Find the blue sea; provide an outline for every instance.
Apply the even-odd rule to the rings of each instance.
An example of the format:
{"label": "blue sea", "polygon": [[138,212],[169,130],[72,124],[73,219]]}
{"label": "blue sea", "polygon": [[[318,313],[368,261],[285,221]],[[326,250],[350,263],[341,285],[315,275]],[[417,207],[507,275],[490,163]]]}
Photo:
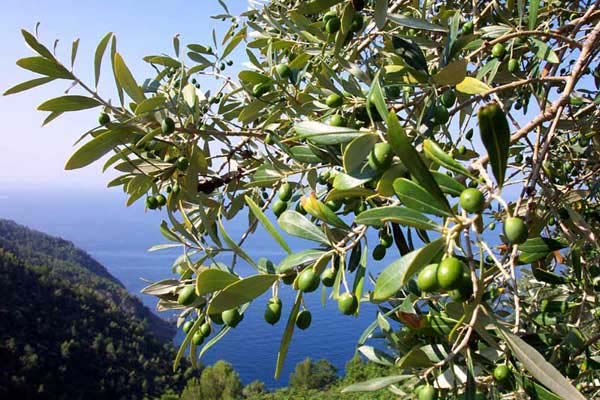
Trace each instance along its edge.
{"label": "blue sea", "polygon": [[[119,189],[108,189],[95,191],[76,188],[58,190],[28,187],[11,188],[3,187],[0,192],[0,217],[10,219],[27,226],[71,241],[97,259],[134,294],[140,297],[147,306],[154,311],[156,302],[153,297],[140,294],[140,290],[150,282],[175,276],[170,272],[173,261],[180,254],[179,250],[147,252],[151,246],[167,242],[160,233],[158,227],[162,217],[161,212],[145,212],[142,205],[125,206],[125,197]],[[356,318],[342,315],[337,309],[337,304],[331,300],[322,306],[320,290],[307,295],[304,302],[313,315],[312,327],[305,331],[295,330],[284,369],[278,381],[273,378],[279,344],[287,315],[293,303],[294,292],[285,286],[279,293],[285,307],[281,321],[274,327],[263,321],[263,313],[270,292],[256,300],[246,312],[243,322],[203,356],[202,363],[209,364],[221,359],[229,361],[239,373],[244,384],[259,379],[270,388],[286,386],[295,364],[307,357],[314,359],[327,358],[342,373],[346,362],[354,355],[357,340],[363,331],[375,319],[376,307],[368,303],[362,303],[360,316]],[[252,238],[247,241],[245,248],[254,259],[265,257],[276,263],[286,255],[264,230],[260,227]],[[397,251],[390,251],[385,260],[369,265],[369,272],[377,273],[397,256]],[[241,218],[241,223],[231,222],[227,224],[228,232],[233,238],[239,238],[247,221]],[[285,236],[294,250],[309,248],[311,243]],[[243,277],[253,272],[249,266],[240,264],[237,270]],[[164,319],[173,319],[173,313],[159,313]],[[180,333],[174,339],[177,345],[183,338]]]}

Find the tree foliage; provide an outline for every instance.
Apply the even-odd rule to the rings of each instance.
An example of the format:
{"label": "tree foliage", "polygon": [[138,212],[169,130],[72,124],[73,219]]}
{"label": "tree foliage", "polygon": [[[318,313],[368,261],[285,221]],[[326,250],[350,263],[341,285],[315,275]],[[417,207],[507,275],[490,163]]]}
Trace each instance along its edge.
{"label": "tree foliage", "polygon": [[[276,400],[293,399],[316,400],[320,399],[331,400],[342,398],[349,400],[389,400],[398,398],[394,394],[383,391],[376,393],[347,393],[340,396],[340,389],[367,379],[372,379],[392,371],[394,367],[384,367],[371,362],[365,362],[360,357],[356,356],[346,364],[345,375],[341,378],[336,375],[335,369],[325,358],[314,362],[307,358],[296,365],[294,373],[291,374],[289,386],[272,390],[266,389],[264,383],[260,381],[254,381],[244,386],[238,399],[257,400]],[[193,378],[188,381],[180,399],[204,399],[203,394],[205,389],[199,378]],[[212,370],[211,374],[215,379],[216,384],[206,381],[213,391],[224,379],[226,375],[231,375],[232,366],[222,361],[217,364],[227,367]],[[238,378],[229,381],[236,387],[241,385]],[[218,399],[227,398],[217,395]],[[217,391],[223,396],[224,391]]]}
{"label": "tree foliage", "polygon": [[234,400],[242,398],[242,385],[238,373],[233,369],[232,365],[224,361],[220,360],[213,365],[205,368],[202,372],[200,378],[196,378],[189,381],[182,394],[182,400],[189,399],[224,400]]}
{"label": "tree foliage", "polygon": [[335,367],[325,359],[321,359],[314,362],[309,358],[306,359],[298,363],[290,377],[289,386],[293,389],[326,389],[337,380],[337,375]]}
{"label": "tree foliage", "polygon": [[[356,385],[348,390],[373,390],[385,387],[396,392],[403,381],[433,385],[443,396],[472,398],[479,392],[491,399],[503,395],[579,399],[597,396],[597,350],[598,173],[598,38],[600,31],[597,2],[557,0],[475,2],[391,0],[274,0],[261,2],[240,16],[231,15],[226,6],[217,18],[231,24],[223,37],[211,43],[182,45],[177,35],[172,55],[151,55],[144,58],[155,73],[141,84],[134,78],[111,33],[100,41],[94,63],[96,86],[107,49],[116,85],[116,99],[102,96],[26,31],[24,38],[37,55],[17,61],[19,66],[42,76],[7,90],[11,94],[55,80],[65,80],[81,89],[81,95],[65,95],[45,101],[39,108],[50,113],[45,124],[67,112],[101,107],[100,124],[87,131],[65,168],[82,168],[108,155],[103,166],[121,172],[108,186],[122,188],[129,196],[128,204],[144,198],[149,211],[160,208],[167,213],[160,232],[184,250],[177,267],[181,277],[156,283],[144,291],[159,297],[159,309],[181,309],[181,320],[193,320],[175,364],[189,350],[193,362],[239,323],[251,301],[272,287],[274,300],[287,283],[299,292],[294,305],[282,305],[287,321],[274,373],[278,377],[299,316],[303,330],[311,324],[302,302],[303,295],[317,289],[321,274],[343,313],[359,314],[361,302],[376,302],[381,312],[359,341],[359,351],[373,362],[396,365],[399,374]],[[249,256],[243,244],[260,224],[288,256],[278,263]],[[193,337],[206,321],[216,333],[198,349]],[[313,245],[292,253],[285,234],[313,241]],[[234,77],[225,73],[234,54],[248,60]],[[496,384],[491,376],[498,365],[509,366],[510,379]],[[242,261],[255,268],[255,274],[240,276],[234,267]],[[391,251],[397,259],[381,269],[379,262]],[[195,285],[195,296],[177,297],[189,285]],[[244,225],[244,234],[231,234],[233,225]],[[367,342],[383,339],[385,351]],[[227,264],[215,259],[229,254]],[[467,186],[480,192],[464,194]]]}

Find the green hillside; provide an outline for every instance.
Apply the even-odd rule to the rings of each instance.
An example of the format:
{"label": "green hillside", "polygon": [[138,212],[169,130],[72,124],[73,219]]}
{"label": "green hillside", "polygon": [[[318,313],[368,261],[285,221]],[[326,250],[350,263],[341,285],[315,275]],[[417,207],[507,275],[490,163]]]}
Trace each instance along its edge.
{"label": "green hillside", "polygon": [[85,282],[88,288],[96,290],[118,306],[128,314],[147,321],[149,329],[157,336],[165,341],[172,339],[176,332],[175,328],[151,312],[139,299],[127,292],[123,284],[114,277],[97,261],[84,251],[78,248],[71,242],[33,230],[9,220],[0,219],[0,248],[11,253],[28,264],[46,269],[48,274],[57,279],[62,279],[72,282]]}
{"label": "green hillside", "polygon": [[0,371],[0,398],[51,398],[59,399],[98,398],[131,399],[152,398],[171,390],[180,391],[191,374],[190,370],[181,369],[174,375],[172,371],[173,347],[162,339],[169,336],[173,329],[158,319],[134,297],[128,294],[120,283],[86,253],[76,248],[69,242],[33,231],[9,221],[0,220],[0,291],[2,298],[0,305],[0,357],[2,364]]}

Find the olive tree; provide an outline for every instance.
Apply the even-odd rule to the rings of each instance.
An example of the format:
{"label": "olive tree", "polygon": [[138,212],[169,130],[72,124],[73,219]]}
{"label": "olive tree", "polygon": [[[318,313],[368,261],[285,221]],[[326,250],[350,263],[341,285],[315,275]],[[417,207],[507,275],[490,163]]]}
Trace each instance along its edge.
{"label": "olive tree", "polygon": [[[388,389],[401,395],[417,384],[417,398],[594,398],[599,392],[599,215],[598,110],[600,12],[597,1],[556,1],[274,0],[250,2],[253,7],[241,15],[231,15],[222,1],[223,13],[215,18],[231,25],[222,38],[211,43],[183,45],[176,35],[172,53],[145,56],[152,77],[136,81],[110,33],[99,42],[94,59],[95,82],[85,83],[71,66],[78,49],[75,41],[70,62],[63,63],[31,33],[23,31],[24,39],[37,55],[16,61],[19,66],[41,76],[6,90],[8,95],[61,79],[75,92],[42,102],[38,109],[49,112],[45,124],[67,112],[99,107],[99,123],[83,134],[79,147],[65,165],[68,170],[84,167],[106,156],[103,168],[120,172],[107,186],[123,188],[130,204],[143,200],[148,210],[162,209],[166,216],[159,229],[172,244],[155,248],[180,246],[183,254],[175,261],[178,278],[157,282],[143,291],[157,296],[159,310],[180,310],[179,323],[187,334],[174,365],[188,353],[193,363],[232,329],[244,329],[242,318],[247,307],[265,307],[266,322],[286,324],[274,373],[280,373],[294,330],[308,328],[312,321],[302,297],[320,288],[348,315],[357,315],[365,302],[375,303],[380,313],[358,340],[358,351],[373,362],[395,366],[399,373],[348,387],[345,391]],[[249,256],[245,242],[261,226],[288,255],[279,262]],[[96,89],[104,61],[109,58],[116,91],[107,95]],[[314,243],[309,248],[291,251],[288,234]],[[226,75],[233,54],[247,62],[235,76]],[[297,291],[294,304],[281,304],[279,291]],[[246,227],[240,237],[226,232],[231,220]],[[266,304],[252,304],[253,300],[271,289],[273,298]],[[237,264],[250,264],[255,272],[242,277]],[[378,262],[391,252],[396,260],[386,266]]]}

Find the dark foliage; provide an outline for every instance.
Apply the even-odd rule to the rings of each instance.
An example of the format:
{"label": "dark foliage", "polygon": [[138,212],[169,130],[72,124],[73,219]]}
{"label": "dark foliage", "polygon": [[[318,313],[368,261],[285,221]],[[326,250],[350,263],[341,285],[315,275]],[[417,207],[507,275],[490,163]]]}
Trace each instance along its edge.
{"label": "dark foliage", "polygon": [[176,373],[172,373],[173,346],[166,344],[150,331],[147,321],[133,315],[131,306],[140,301],[126,293],[120,284],[110,276],[97,276],[93,270],[106,271],[103,267],[70,243],[35,232],[7,221],[0,221],[0,291],[3,295],[0,311],[0,358],[0,399],[26,399],[41,398],[64,399],[95,398],[132,399],[152,398],[171,390],[180,391],[191,374],[191,370],[181,369]]}
{"label": "dark foliage", "polygon": [[140,319],[146,320],[151,331],[160,338],[164,340],[171,340],[175,333],[174,327],[158,317],[145,307],[138,298],[129,294],[122,284],[114,277],[99,263],[84,251],[78,248],[71,242],[27,228],[12,221],[0,219],[0,248],[1,248],[53,278],[73,282],[85,282],[87,287],[97,291],[126,312]]}

